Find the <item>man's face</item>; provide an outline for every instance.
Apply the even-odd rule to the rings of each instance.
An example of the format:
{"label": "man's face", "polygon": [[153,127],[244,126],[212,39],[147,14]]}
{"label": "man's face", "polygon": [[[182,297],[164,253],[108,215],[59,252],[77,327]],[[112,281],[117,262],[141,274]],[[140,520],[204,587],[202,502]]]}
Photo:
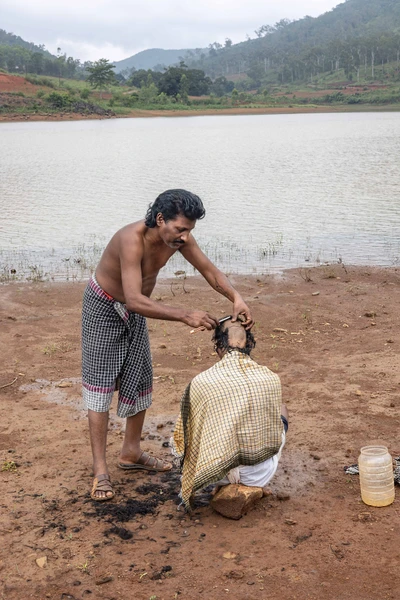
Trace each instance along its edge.
{"label": "man's face", "polygon": [[166,245],[174,249],[182,248],[187,241],[191,233],[195,226],[196,222],[188,219],[182,215],[178,215],[175,219],[165,222],[161,213],[159,213],[156,220],[160,236]]}

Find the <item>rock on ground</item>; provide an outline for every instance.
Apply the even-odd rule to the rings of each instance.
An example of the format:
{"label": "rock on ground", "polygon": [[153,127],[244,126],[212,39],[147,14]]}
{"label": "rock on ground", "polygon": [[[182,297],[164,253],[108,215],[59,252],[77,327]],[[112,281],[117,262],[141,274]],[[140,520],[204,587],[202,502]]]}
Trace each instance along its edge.
{"label": "rock on ground", "polygon": [[233,484],[231,485],[224,486],[216,493],[211,502],[211,506],[215,511],[228,518],[235,519],[239,519],[249,511],[255,505],[257,501],[263,497],[263,490],[259,487],[249,487],[238,484]]}

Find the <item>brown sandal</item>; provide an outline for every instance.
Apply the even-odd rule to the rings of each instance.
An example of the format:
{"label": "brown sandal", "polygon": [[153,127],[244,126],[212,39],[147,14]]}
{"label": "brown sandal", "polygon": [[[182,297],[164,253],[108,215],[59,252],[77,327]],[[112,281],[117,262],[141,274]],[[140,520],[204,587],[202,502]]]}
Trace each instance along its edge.
{"label": "brown sandal", "polygon": [[[94,478],[93,482],[93,486],[90,495],[92,500],[97,501],[107,501],[112,499],[115,495],[112,488],[109,475],[105,474],[101,474]],[[98,491],[107,493],[111,493],[111,495],[101,496],[97,496],[95,495]]]}
{"label": "brown sandal", "polygon": [[118,467],[125,470],[144,470],[152,472],[166,472],[172,469],[172,464],[165,462],[161,459],[154,457],[143,451],[140,456],[136,463],[118,463]]}

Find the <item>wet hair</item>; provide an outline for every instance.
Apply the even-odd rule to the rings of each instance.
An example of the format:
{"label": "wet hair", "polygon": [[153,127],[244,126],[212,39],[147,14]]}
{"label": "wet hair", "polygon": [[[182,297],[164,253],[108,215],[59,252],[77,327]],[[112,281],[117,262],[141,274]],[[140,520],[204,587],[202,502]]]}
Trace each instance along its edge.
{"label": "wet hair", "polygon": [[172,189],[166,191],[159,195],[153,203],[149,205],[145,219],[145,225],[150,228],[156,227],[156,218],[158,213],[161,213],[165,222],[173,220],[179,215],[183,215],[188,219],[193,221],[201,219],[205,216],[205,210],[201,199],[196,195],[183,189]]}
{"label": "wet hair", "polygon": [[236,350],[244,354],[250,355],[256,344],[254,337],[250,330],[246,330],[246,343],[245,347],[234,347],[229,345],[229,329],[227,328],[224,329],[223,325],[218,325],[215,330],[212,339],[215,345],[215,350],[220,350],[230,352]]}

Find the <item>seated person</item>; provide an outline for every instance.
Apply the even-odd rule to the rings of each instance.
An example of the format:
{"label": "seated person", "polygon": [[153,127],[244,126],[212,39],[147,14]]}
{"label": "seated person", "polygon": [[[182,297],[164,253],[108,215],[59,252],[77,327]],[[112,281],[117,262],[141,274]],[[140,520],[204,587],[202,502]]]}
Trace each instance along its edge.
{"label": "seated person", "polygon": [[288,414],[285,405],[281,405],[281,386],[279,377],[265,366],[259,365],[249,357],[255,345],[254,336],[238,321],[227,320],[217,327],[213,336],[216,351],[220,359],[214,366],[196,376],[187,387],[181,400],[181,408],[173,438],[173,452],[181,459],[182,477],[181,499],[185,507],[189,510],[191,498],[195,491],[214,483],[218,486],[234,483],[265,488],[275,473],[284,443],[288,424]]}

